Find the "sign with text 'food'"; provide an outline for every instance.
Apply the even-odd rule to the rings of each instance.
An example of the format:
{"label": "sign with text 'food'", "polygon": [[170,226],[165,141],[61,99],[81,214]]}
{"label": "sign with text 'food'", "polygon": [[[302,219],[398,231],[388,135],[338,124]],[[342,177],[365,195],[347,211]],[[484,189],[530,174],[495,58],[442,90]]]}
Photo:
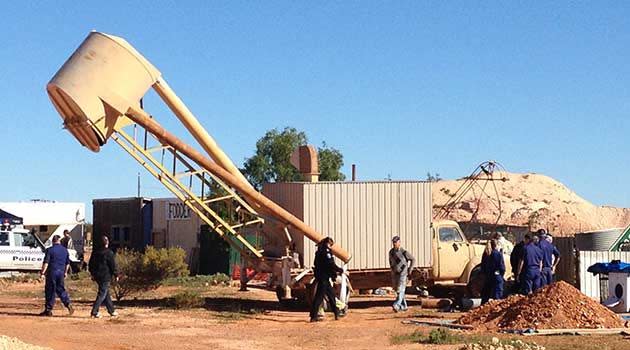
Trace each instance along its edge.
{"label": "sign with text 'food'", "polygon": [[189,220],[191,217],[191,213],[192,213],[191,209],[184,204],[180,202],[168,202],[166,206],[167,213],[166,214],[167,220],[171,221],[172,220]]}

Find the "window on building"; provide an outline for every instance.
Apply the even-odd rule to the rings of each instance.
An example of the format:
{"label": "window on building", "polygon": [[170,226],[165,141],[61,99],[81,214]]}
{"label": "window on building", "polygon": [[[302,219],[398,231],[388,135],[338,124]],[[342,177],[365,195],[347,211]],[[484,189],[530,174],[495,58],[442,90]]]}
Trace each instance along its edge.
{"label": "window on building", "polygon": [[458,230],[454,227],[440,227],[439,232],[439,238],[441,242],[459,242],[463,241],[463,239],[460,234]]}
{"label": "window on building", "polygon": [[112,227],[112,241],[118,242],[119,240],[120,242],[120,227]]}
{"label": "window on building", "polygon": [[48,226],[46,225],[40,225],[39,228],[39,232],[48,232]]}
{"label": "window on building", "polygon": [[129,242],[130,240],[130,228],[128,227],[123,227],[122,230],[122,240],[126,242]]}

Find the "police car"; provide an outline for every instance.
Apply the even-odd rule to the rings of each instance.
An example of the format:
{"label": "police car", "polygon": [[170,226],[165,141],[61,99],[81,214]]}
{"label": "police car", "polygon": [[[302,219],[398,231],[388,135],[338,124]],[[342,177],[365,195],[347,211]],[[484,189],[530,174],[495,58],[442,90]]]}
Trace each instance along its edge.
{"label": "police car", "polygon": [[[41,241],[34,233],[21,227],[21,225],[12,225],[6,221],[0,224],[0,271],[6,271],[29,272],[41,270],[44,258],[46,246]],[[76,266],[80,266],[81,262],[75,249],[69,249],[70,260],[74,271]],[[50,238],[47,242],[52,240]]]}

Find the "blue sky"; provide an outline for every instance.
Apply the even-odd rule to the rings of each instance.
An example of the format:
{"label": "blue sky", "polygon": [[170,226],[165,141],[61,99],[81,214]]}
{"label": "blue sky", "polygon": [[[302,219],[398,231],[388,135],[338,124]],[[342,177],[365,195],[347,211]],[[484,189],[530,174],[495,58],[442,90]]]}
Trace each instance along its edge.
{"label": "blue sky", "polygon": [[[479,162],[494,158],[512,172],[538,172],[554,177],[597,205],[630,206],[630,164],[628,153],[630,146],[630,4],[622,2],[575,3],[457,2],[235,2],[88,1],[51,4],[5,1],[0,4],[2,41],[0,47],[0,142],[4,166],[0,174],[3,202],[39,198],[90,203],[93,198],[134,196],[139,171],[145,196],[163,196],[167,193],[111,141],[97,155],[81,147],[61,126],[61,120],[48,99],[43,87],[92,29],[124,37],[150,60],[238,166],[253,153],[256,140],[273,127],[293,126],[306,132],[314,145],[324,141],[344,152],[347,175],[352,163],[357,164],[359,179],[423,179],[429,171],[451,179],[468,174]],[[180,134],[183,130],[153,95],[149,95],[144,106],[162,123]]]}

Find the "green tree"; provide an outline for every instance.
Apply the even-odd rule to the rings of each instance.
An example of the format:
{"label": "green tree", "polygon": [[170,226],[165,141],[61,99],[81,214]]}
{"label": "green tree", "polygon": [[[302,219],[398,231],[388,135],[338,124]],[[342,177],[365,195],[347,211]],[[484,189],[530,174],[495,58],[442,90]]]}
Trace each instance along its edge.
{"label": "green tree", "polygon": [[342,153],[338,150],[332,147],[328,148],[324,141],[321,147],[318,148],[318,154],[320,177],[320,181],[341,181],[345,180],[345,176],[340,170],[344,163]]}
{"label": "green tree", "polygon": [[[246,177],[260,191],[264,182],[278,182],[303,181],[302,177],[298,170],[290,164],[290,156],[297,147],[308,144],[308,138],[304,132],[291,127],[285,127],[282,131],[275,129],[270,130],[256,142],[256,153],[251,157],[245,160],[243,172]],[[329,147],[324,143],[318,149],[319,158],[320,180],[325,181],[337,181],[346,179],[340,170],[343,165],[343,155],[339,150]]]}

